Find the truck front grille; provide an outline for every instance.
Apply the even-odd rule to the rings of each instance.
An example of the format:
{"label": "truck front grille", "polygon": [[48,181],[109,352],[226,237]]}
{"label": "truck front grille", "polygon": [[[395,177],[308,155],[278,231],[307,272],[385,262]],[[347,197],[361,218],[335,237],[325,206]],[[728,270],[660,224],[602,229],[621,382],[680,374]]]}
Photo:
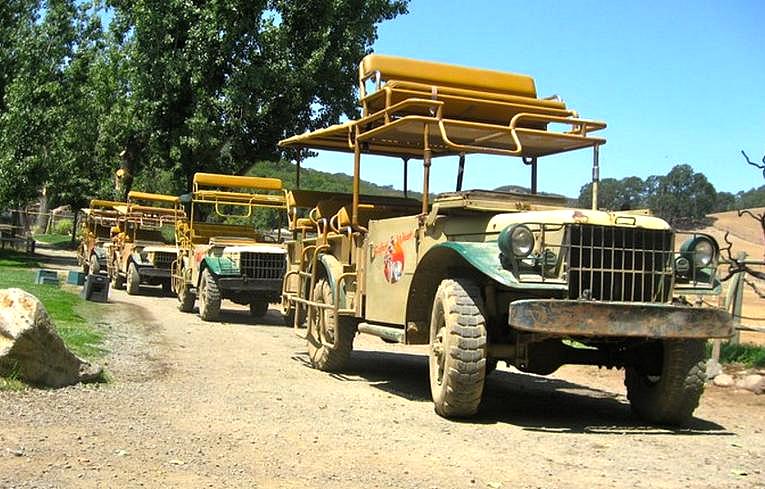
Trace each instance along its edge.
{"label": "truck front grille", "polygon": [[176,253],[168,252],[154,252],[153,264],[155,268],[166,269],[171,269],[171,264],[175,261],[177,256]]}
{"label": "truck front grille", "polygon": [[286,266],[285,255],[277,253],[242,253],[240,261],[240,270],[245,277],[253,279],[261,279],[265,280],[282,279],[284,275]]}
{"label": "truck front grille", "polygon": [[672,260],[673,254],[673,233],[668,230],[653,230],[580,224],[568,225],[567,234],[567,260],[568,294],[571,299],[590,299],[606,301],[662,303],[670,300],[673,274]]}

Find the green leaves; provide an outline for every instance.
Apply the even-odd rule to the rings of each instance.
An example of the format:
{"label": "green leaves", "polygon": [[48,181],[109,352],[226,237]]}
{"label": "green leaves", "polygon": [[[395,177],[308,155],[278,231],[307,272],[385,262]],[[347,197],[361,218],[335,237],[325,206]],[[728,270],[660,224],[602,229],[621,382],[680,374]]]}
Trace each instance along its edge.
{"label": "green leaves", "polygon": [[242,173],[259,160],[280,158],[276,144],[282,137],[338,122],[343,115],[356,115],[356,65],[376,39],[378,23],[406,12],[408,0],[224,0],[193,2],[186,0],[111,0],[88,2],[73,0],[9,0],[0,5],[0,62],[5,69],[0,74],[0,207],[26,204],[45,186],[55,202],[82,205],[91,197],[121,197],[114,187],[114,173],[121,166],[129,176],[124,183],[129,187],[134,177],[144,190],[186,192],[194,171]]}

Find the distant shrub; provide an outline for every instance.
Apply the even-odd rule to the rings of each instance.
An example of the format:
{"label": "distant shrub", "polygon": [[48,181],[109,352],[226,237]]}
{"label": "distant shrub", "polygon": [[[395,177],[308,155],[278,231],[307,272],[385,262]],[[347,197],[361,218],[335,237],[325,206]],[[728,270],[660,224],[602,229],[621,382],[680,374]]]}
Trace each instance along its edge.
{"label": "distant shrub", "polygon": [[71,219],[61,219],[54,223],[53,230],[54,234],[60,234],[62,235],[67,234],[71,234],[72,230],[73,222]]}

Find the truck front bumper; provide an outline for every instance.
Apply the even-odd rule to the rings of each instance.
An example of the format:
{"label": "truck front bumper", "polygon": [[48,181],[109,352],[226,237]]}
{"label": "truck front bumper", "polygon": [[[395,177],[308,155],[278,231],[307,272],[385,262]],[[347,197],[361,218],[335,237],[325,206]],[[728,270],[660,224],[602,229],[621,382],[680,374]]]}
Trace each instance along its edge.
{"label": "truck front bumper", "polygon": [[281,292],[282,284],[282,279],[249,279],[245,277],[230,277],[222,276],[217,279],[218,286],[225,291],[276,291]]}
{"label": "truck front bumper", "polygon": [[171,275],[170,270],[166,268],[155,268],[150,266],[148,267],[138,267],[138,272],[142,280],[145,279],[170,279]]}
{"label": "truck front bumper", "polygon": [[526,332],[575,337],[635,337],[658,338],[727,338],[733,334],[733,319],[727,312],[720,309],[660,304],[586,301],[547,299],[513,301],[509,307],[509,324],[512,328]]}

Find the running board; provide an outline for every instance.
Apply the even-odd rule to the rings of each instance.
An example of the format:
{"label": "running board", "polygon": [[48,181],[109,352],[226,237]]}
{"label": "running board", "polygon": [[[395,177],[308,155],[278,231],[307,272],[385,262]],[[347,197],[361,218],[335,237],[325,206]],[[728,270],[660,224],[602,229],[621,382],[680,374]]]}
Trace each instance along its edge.
{"label": "running board", "polygon": [[400,343],[404,342],[405,333],[403,329],[399,328],[377,325],[378,324],[360,323],[357,328],[359,332],[368,334],[379,337],[390,342]]}

